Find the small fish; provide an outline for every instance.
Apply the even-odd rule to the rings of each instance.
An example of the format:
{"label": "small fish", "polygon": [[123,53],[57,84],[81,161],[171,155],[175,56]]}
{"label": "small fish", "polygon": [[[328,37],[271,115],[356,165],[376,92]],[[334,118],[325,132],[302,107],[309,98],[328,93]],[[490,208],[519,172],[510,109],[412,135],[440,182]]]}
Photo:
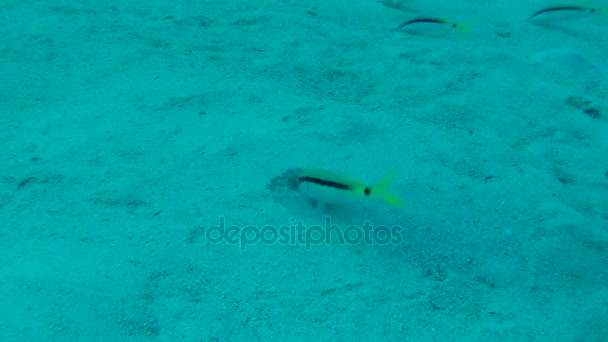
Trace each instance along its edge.
{"label": "small fish", "polygon": [[380,3],[385,6],[394,9],[408,12],[412,9],[405,3],[409,2],[405,0],[381,0]]}
{"label": "small fish", "polygon": [[301,171],[297,176],[298,188],[312,199],[317,201],[320,205],[331,205],[350,204],[360,202],[367,200],[378,200],[400,208],[406,207],[400,198],[389,191],[390,186],[397,174],[397,169],[390,173],[382,180],[378,184],[371,186],[340,174],[320,169],[313,168]]}
{"label": "small fish", "polygon": [[456,30],[463,34],[468,34],[471,26],[469,23],[457,23],[438,18],[426,18],[418,18],[409,20],[400,25],[396,30],[399,31],[403,31],[411,33],[426,34],[446,33],[446,30]]}
{"label": "small fish", "polygon": [[540,10],[534,13],[530,18],[530,20],[542,20],[542,18],[548,19],[551,16],[558,16],[563,19],[575,18],[585,13],[592,14],[599,14],[608,17],[608,7],[592,7],[573,5],[563,5],[559,6],[554,6]]}

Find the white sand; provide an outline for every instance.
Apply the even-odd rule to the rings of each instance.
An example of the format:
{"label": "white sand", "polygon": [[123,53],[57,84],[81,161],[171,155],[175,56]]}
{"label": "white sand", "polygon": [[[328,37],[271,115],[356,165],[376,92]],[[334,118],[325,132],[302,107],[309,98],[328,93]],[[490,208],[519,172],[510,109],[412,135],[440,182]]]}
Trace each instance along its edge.
{"label": "white sand", "polygon": [[[0,340],[266,340],[487,340],[608,341],[608,64],[608,20],[592,15],[542,26],[526,21],[531,13],[551,3],[544,1],[407,2],[407,11],[393,10],[373,0],[349,1],[112,1],[99,5],[85,0],[7,1],[0,11],[0,313]],[[312,246],[280,244],[249,246],[245,252],[233,245],[208,243],[202,232],[223,216],[229,225],[287,225],[293,216],[307,224],[323,223],[323,218],[294,192],[267,186],[289,169],[321,165],[374,183],[397,165],[403,170],[393,189],[410,203],[405,210],[374,204],[334,211],[333,223],[401,225],[404,243],[386,246],[346,245]],[[416,15],[433,15],[473,24],[470,37],[451,33],[436,38],[393,31],[395,27]]]}

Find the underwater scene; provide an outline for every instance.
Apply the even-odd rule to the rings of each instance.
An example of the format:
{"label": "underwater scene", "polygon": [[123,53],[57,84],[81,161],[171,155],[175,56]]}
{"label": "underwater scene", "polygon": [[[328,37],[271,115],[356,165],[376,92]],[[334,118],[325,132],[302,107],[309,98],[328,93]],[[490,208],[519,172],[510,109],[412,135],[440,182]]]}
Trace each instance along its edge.
{"label": "underwater scene", "polygon": [[5,0],[0,8],[0,318],[0,341],[608,341],[608,1],[488,0],[355,0],[147,0]]}

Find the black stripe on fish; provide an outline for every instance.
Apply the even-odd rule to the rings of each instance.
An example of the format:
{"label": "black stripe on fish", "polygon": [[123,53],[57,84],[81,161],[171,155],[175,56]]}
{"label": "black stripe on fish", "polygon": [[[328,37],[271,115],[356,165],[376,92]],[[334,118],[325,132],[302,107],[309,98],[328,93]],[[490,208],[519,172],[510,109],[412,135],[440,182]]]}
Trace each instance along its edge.
{"label": "black stripe on fish", "polygon": [[348,185],[336,182],[325,180],[319,178],[311,177],[305,176],[307,177],[299,177],[300,182],[309,182],[338,189],[343,190],[349,190],[350,188]]}
{"label": "black stripe on fish", "polygon": [[571,10],[578,11],[590,11],[588,12],[593,13],[597,10],[594,8],[589,8],[577,6],[563,6],[561,7],[556,7],[544,9],[537,12],[531,16],[531,19],[542,14],[546,13],[562,11],[573,11]]}
{"label": "black stripe on fish", "polygon": [[[429,23],[446,24],[447,22],[443,20],[439,19],[425,18],[419,18],[421,19],[416,19],[410,20],[404,23],[397,28],[397,30],[399,30],[409,25],[417,23]],[[456,27],[456,23],[451,26]]]}

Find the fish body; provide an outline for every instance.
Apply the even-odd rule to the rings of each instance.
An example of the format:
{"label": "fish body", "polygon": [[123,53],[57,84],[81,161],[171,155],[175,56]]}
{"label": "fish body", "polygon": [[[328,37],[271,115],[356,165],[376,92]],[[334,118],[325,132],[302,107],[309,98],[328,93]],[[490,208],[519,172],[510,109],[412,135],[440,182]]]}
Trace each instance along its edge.
{"label": "fish body", "polygon": [[396,170],[392,172],[376,185],[367,185],[355,179],[333,172],[316,168],[312,168],[301,171],[297,176],[298,188],[312,199],[324,205],[338,205],[359,203],[370,200],[374,200],[381,201],[400,208],[404,207],[403,201],[397,196],[390,192],[390,186],[397,174]]}
{"label": "fish body", "polygon": [[462,34],[468,34],[470,29],[470,24],[466,23],[458,23],[449,21],[441,18],[423,17],[409,20],[401,24],[396,30],[411,33],[425,35],[436,35],[448,33],[454,30]]}
{"label": "fish body", "polygon": [[530,20],[540,20],[538,21],[547,20],[552,20],[567,19],[580,18],[582,14],[599,14],[603,16],[608,17],[608,7],[591,7],[576,5],[560,5],[558,6],[554,6],[543,9],[536,12],[530,17]]}

